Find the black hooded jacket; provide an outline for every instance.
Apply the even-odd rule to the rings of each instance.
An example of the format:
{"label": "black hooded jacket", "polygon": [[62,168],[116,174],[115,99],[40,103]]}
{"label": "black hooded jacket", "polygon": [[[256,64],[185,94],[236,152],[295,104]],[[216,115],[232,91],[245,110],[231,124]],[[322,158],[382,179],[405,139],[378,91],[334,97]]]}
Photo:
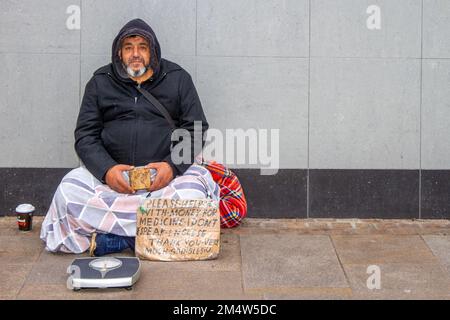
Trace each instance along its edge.
{"label": "black hooded jacket", "polygon": [[[153,162],[167,161],[174,171],[174,176],[183,174],[194,161],[194,138],[194,121],[202,121],[202,134],[209,128],[197,93],[190,75],[178,65],[162,58],[159,43],[151,27],[140,19],[133,19],[120,30],[112,45],[112,63],[98,69],[86,86],[75,130],[75,150],[85,166],[96,178],[105,183],[104,177],[109,168],[117,164],[140,166]],[[150,64],[153,71],[153,76],[139,85],[153,94],[167,109],[179,128],[187,129],[191,134],[191,163],[175,164],[171,161],[170,141],[172,130],[168,122],[158,110],[139,93],[136,82],[128,76],[118,55],[122,40],[129,35],[139,35],[147,39],[150,44],[151,60]],[[202,148],[204,143],[202,138]]]}

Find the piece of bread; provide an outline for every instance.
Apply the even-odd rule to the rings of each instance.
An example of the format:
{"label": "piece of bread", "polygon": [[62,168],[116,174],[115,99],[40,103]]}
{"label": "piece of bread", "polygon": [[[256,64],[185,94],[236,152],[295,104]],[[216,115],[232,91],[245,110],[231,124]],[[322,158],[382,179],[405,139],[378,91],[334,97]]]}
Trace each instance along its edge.
{"label": "piece of bread", "polygon": [[146,189],[150,188],[151,184],[151,173],[150,169],[143,167],[135,167],[135,168],[129,171],[130,185],[133,190],[137,190]]}

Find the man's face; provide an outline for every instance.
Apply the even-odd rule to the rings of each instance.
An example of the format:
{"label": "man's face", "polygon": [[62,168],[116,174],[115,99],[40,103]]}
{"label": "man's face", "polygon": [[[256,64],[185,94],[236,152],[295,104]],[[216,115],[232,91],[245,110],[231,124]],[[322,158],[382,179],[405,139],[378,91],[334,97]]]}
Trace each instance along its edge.
{"label": "man's face", "polygon": [[148,66],[150,62],[150,48],[148,43],[146,39],[140,36],[131,36],[124,39],[120,50],[119,55],[127,69],[130,76],[135,77],[141,76],[146,71]]}

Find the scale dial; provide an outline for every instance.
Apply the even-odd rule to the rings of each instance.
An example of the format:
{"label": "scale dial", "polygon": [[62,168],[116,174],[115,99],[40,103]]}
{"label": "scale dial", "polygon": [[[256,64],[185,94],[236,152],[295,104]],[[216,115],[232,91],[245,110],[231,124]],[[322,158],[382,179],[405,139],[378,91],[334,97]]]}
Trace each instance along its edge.
{"label": "scale dial", "polygon": [[110,271],[118,268],[122,266],[122,261],[118,259],[111,257],[106,257],[102,258],[99,258],[92,261],[89,264],[90,267],[98,271],[102,274],[102,278],[103,277],[107,274],[106,273]]}

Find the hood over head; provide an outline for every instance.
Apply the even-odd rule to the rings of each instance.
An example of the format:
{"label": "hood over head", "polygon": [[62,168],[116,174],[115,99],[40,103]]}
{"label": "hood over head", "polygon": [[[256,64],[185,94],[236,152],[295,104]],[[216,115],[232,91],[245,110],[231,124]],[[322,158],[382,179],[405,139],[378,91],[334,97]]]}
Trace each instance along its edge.
{"label": "hood over head", "polygon": [[112,45],[112,64],[114,72],[119,78],[126,79],[130,78],[126,71],[118,54],[124,39],[129,36],[136,35],[142,36],[144,38],[149,42],[150,48],[150,66],[153,71],[153,77],[155,78],[158,74],[160,70],[161,55],[161,51],[159,43],[153,30],[147,23],[140,19],[133,19],[124,25],[115,38]]}

